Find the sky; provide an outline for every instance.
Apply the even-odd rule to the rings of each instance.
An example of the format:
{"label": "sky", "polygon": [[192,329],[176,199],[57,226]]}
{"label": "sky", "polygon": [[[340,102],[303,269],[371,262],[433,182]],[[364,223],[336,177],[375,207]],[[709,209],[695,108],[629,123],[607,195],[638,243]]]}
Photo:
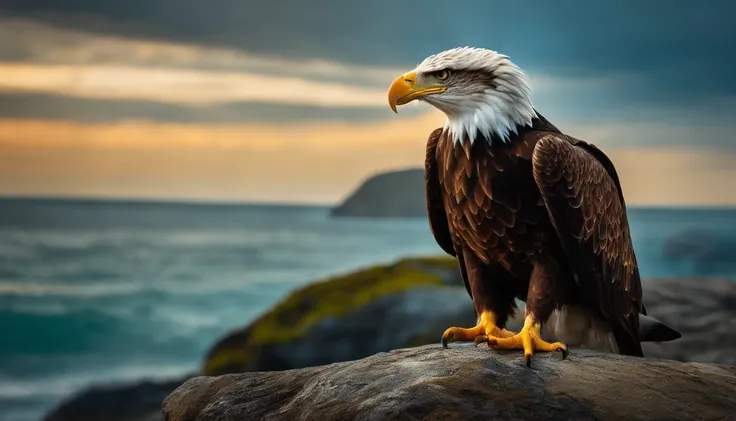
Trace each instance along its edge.
{"label": "sky", "polygon": [[462,45],[490,48],[510,56],[530,77],[535,108],[565,132],[596,144],[610,156],[619,170],[628,204],[647,206],[707,206],[736,205],[736,118],[736,61],[734,54],[736,3],[730,1],[630,0],[612,2],[503,0],[443,1],[366,1],[130,0],[0,0],[0,195],[86,197],[306,203],[335,203],[376,172],[422,166],[427,136],[445,117],[425,104],[409,104],[393,114],[387,105],[386,92],[391,82],[430,54]]}

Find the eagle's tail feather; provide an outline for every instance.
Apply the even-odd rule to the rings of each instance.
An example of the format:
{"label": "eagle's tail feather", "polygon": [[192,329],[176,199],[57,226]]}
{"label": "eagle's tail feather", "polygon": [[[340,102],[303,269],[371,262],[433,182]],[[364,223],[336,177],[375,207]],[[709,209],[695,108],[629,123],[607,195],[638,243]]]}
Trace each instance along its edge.
{"label": "eagle's tail feather", "polygon": [[680,332],[653,317],[642,314],[639,314],[639,340],[642,342],[664,342],[678,339],[682,336]]}

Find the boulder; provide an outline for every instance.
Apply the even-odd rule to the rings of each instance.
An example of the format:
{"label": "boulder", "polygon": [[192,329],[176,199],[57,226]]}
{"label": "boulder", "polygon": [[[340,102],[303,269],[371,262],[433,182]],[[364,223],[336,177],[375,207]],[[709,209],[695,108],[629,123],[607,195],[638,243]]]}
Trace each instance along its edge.
{"label": "boulder", "polygon": [[169,394],[188,379],[197,375],[193,373],[182,378],[160,381],[143,381],[127,384],[96,385],[76,393],[61,403],[51,412],[44,417],[44,421],[97,421],[101,420],[112,421],[156,421],[161,419],[160,410],[161,401]]}
{"label": "boulder", "polygon": [[498,352],[485,347],[459,346],[443,350],[438,344],[377,354],[361,360],[279,372],[258,372],[191,379],[174,391],[163,403],[164,421],[317,420],[372,420],[523,419],[588,420],[655,419],[659,420],[694,419],[702,420],[731,419],[736,412],[736,367],[627,357],[572,348],[568,360],[562,360],[559,354],[537,354],[530,369],[523,365],[521,352]]}
{"label": "boulder", "polygon": [[206,357],[203,369],[204,374],[213,375],[237,372],[291,369],[357,359],[392,349],[438,342],[443,331],[450,325],[472,325],[475,321],[472,303],[462,283],[456,263],[452,259],[438,258],[410,258],[388,265],[375,266],[309,285],[294,292],[248,326],[231,333],[215,344]]}
{"label": "boulder", "polygon": [[718,363],[736,365],[736,281],[719,278],[711,278],[689,277],[690,278],[650,279],[643,281],[644,300],[648,314],[653,316],[675,328],[682,334],[682,338],[671,342],[659,343],[643,343],[644,355],[648,357],[671,359],[682,361]]}
{"label": "boulder", "polygon": [[[405,259],[391,265],[374,267],[313,284],[296,291],[250,325],[225,336],[208,352],[202,372],[209,375],[254,371],[283,370],[357,359],[393,349],[436,343],[445,329],[450,326],[471,326],[475,324],[472,302],[464,288],[455,261],[449,257]],[[643,344],[645,356],[686,361],[736,364],[736,282],[715,278],[675,278],[671,279],[645,279],[643,283],[645,303],[649,314],[680,331],[684,337],[672,342]],[[518,331],[523,320],[518,319],[509,321],[508,328]],[[518,302],[518,308],[523,309],[523,303]]]}

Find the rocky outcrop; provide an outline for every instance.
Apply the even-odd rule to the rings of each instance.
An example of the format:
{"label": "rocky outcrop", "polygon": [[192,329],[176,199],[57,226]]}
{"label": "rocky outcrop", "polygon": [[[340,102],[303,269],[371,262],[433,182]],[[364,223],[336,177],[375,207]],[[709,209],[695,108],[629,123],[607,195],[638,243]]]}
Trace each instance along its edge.
{"label": "rocky outcrop", "polygon": [[424,195],[424,169],[410,169],[409,170],[395,171],[383,173],[371,177],[364,182],[341,204],[332,210],[332,216],[351,217],[386,218],[426,217],[426,207]]}
{"label": "rocky outcrop", "polygon": [[280,372],[261,372],[191,379],[167,397],[163,404],[164,421],[311,420],[386,420],[509,419],[603,420],[641,419],[674,420],[680,419],[725,420],[736,414],[736,367],[626,357],[574,349],[564,362],[557,353],[536,355],[531,369],[524,366],[520,352],[497,352],[484,347],[460,346],[445,350],[439,344],[378,354],[358,361]]}
{"label": "rocky outcrop", "polygon": [[390,265],[370,267],[350,274],[311,284],[294,292],[244,329],[233,332],[214,345],[205,360],[203,372],[208,375],[238,372],[290,369],[356,359],[392,349],[438,342],[441,334],[450,324],[471,325],[476,321],[471,302],[459,276],[457,265],[453,260],[442,258],[415,258],[402,260]]}
{"label": "rocky outcrop", "polygon": [[197,375],[193,373],[182,378],[165,381],[146,381],[123,385],[95,386],[77,393],[59,405],[45,417],[43,421],[156,421],[161,419],[160,410],[160,405],[163,399],[188,379]]}
{"label": "rocky outcrop", "polygon": [[[205,359],[203,374],[210,375],[254,371],[283,370],[357,359],[392,349],[436,343],[444,329],[450,326],[471,326],[475,323],[471,300],[464,288],[454,259],[444,258],[406,259],[392,265],[374,267],[311,285],[296,291],[252,324],[225,337],[212,348]],[[736,364],[736,283],[725,279],[695,278],[644,280],[644,296],[648,313],[681,332],[683,337],[675,341],[663,343],[645,343],[643,347],[647,357],[686,361]],[[513,330],[519,330],[519,321],[511,321],[508,326]]]}
{"label": "rocky outcrop", "polygon": [[672,342],[660,343],[643,343],[643,350],[646,357],[672,359],[682,361],[718,363],[736,365],[736,281],[716,278],[675,278],[644,280],[644,298],[648,314],[674,327],[682,334],[682,338]]}

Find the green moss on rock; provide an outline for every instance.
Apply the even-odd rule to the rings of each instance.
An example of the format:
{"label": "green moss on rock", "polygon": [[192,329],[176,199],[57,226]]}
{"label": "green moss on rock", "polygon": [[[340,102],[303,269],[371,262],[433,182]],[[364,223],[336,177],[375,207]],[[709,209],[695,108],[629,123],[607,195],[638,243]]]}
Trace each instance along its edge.
{"label": "green moss on rock", "polygon": [[436,257],[402,259],[394,264],[374,266],[307,285],[293,292],[245,329],[230,334],[213,347],[205,361],[203,371],[204,375],[217,375],[225,373],[258,370],[264,369],[259,363],[260,350],[264,347],[290,343],[306,336],[314,326],[328,318],[339,318],[349,314],[387,295],[401,293],[419,286],[432,285],[439,286],[447,283],[440,274],[443,271],[454,270],[458,266],[452,258]]}
{"label": "green moss on rock", "polygon": [[413,264],[420,263],[418,264],[427,265],[439,269],[458,270],[458,265],[457,261],[454,257],[444,256],[430,256],[426,257],[418,257],[408,260]]}

